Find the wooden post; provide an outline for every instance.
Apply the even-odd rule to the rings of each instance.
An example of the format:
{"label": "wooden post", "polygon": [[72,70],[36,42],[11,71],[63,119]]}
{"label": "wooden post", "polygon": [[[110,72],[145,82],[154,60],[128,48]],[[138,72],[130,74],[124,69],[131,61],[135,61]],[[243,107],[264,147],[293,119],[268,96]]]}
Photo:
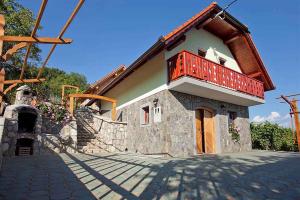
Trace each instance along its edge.
{"label": "wooden post", "polygon": [[65,94],[64,89],[65,89],[63,85],[62,88],[61,102],[62,106],[64,103],[64,92]]}
{"label": "wooden post", "polygon": [[115,121],[116,121],[116,102],[112,102],[112,120]]}
{"label": "wooden post", "polygon": [[[3,67],[0,72],[0,90],[1,94],[4,94],[4,88],[5,74],[5,70]],[[4,109],[4,105],[2,101],[3,101],[3,97],[1,95],[0,98],[0,114],[3,114]]]}
{"label": "wooden post", "polygon": [[[4,88],[5,74],[5,70],[3,67],[0,72],[0,92],[2,92],[3,94]],[[0,102],[2,102],[2,96],[0,96],[1,99]]]}
{"label": "wooden post", "polygon": [[69,110],[72,116],[74,115],[74,97],[70,97],[70,105]]}
{"label": "wooden post", "polygon": [[[4,35],[4,31],[5,21],[4,15],[0,15],[0,36],[3,36]],[[0,41],[0,56],[2,56],[3,45],[3,41],[1,39]]]}
{"label": "wooden post", "polygon": [[296,99],[293,99],[291,102],[292,112],[293,110],[295,124],[297,139],[298,145],[298,149],[300,153],[300,126],[299,115],[297,106],[297,102]]}

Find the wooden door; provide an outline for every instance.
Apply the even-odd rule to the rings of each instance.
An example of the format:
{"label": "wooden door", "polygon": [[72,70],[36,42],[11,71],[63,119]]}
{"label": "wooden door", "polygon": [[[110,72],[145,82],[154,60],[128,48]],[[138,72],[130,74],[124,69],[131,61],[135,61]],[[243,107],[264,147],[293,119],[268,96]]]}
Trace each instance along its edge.
{"label": "wooden door", "polygon": [[203,110],[204,120],[204,134],[205,152],[208,153],[215,153],[215,148],[214,125],[213,116],[213,112],[205,109]]}
{"label": "wooden door", "polygon": [[196,143],[197,153],[204,153],[204,150],[203,145],[204,147],[203,141],[204,143],[203,138],[204,138],[203,135],[203,110],[196,110],[195,113],[196,117],[195,115],[196,133]]}

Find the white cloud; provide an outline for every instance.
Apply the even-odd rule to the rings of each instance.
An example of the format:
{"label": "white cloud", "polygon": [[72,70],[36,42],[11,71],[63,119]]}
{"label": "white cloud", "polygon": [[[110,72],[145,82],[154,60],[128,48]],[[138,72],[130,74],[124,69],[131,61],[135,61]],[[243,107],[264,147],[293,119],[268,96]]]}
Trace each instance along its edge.
{"label": "white cloud", "polygon": [[251,120],[254,122],[260,123],[261,122],[265,121],[265,118],[258,115],[256,116]]}
{"label": "white cloud", "polygon": [[265,116],[261,116],[259,115],[255,116],[252,120],[252,122],[261,123],[267,121],[280,124],[281,125],[286,127],[290,126],[290,116],[291,115],[287,114],[283,116],[278,113],[279,112],[274,111],[269,114],[270,115]]}

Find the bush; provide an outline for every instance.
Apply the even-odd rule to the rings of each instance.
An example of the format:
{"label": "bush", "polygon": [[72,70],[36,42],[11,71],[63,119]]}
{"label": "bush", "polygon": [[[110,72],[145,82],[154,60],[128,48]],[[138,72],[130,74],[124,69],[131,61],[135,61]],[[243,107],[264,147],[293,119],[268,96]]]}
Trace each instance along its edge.
{"label": "bush", "polygon": [[250,124],[251,132],[252,143],[252,147],[255,149],[268,150],[272,150],[281,151],[279,150],[288,151],[296,151],[298,147],[294,143],[292,130],[290,128],[286,128],[281,126],[277,124],[273,124],[269,122],[259,123],[261,124],[252,123]]}
{"label": "bush", "polygon": [[43,116],[47,118],[51,121],[56,123],[60,123],[64,124],[68,123],[71,119],[71,115],[70,114],[63,106],[57,105],[52,104],[48,102],[40,102],[37,106],[37,108],[41,111]]}

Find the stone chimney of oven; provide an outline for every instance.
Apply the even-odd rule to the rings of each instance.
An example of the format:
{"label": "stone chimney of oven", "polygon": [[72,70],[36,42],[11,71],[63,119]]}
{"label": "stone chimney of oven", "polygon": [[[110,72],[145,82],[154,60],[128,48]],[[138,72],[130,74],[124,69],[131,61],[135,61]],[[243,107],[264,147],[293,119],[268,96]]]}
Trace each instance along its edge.
{"label": "stone chimney of oven", "polygon": [[31,105],[31,103],[34,98],[35,97],[31,88],[27,85],[24,85],[22,86],[17,89],[15,103],[16,104],[18,105],[21,104]]}

